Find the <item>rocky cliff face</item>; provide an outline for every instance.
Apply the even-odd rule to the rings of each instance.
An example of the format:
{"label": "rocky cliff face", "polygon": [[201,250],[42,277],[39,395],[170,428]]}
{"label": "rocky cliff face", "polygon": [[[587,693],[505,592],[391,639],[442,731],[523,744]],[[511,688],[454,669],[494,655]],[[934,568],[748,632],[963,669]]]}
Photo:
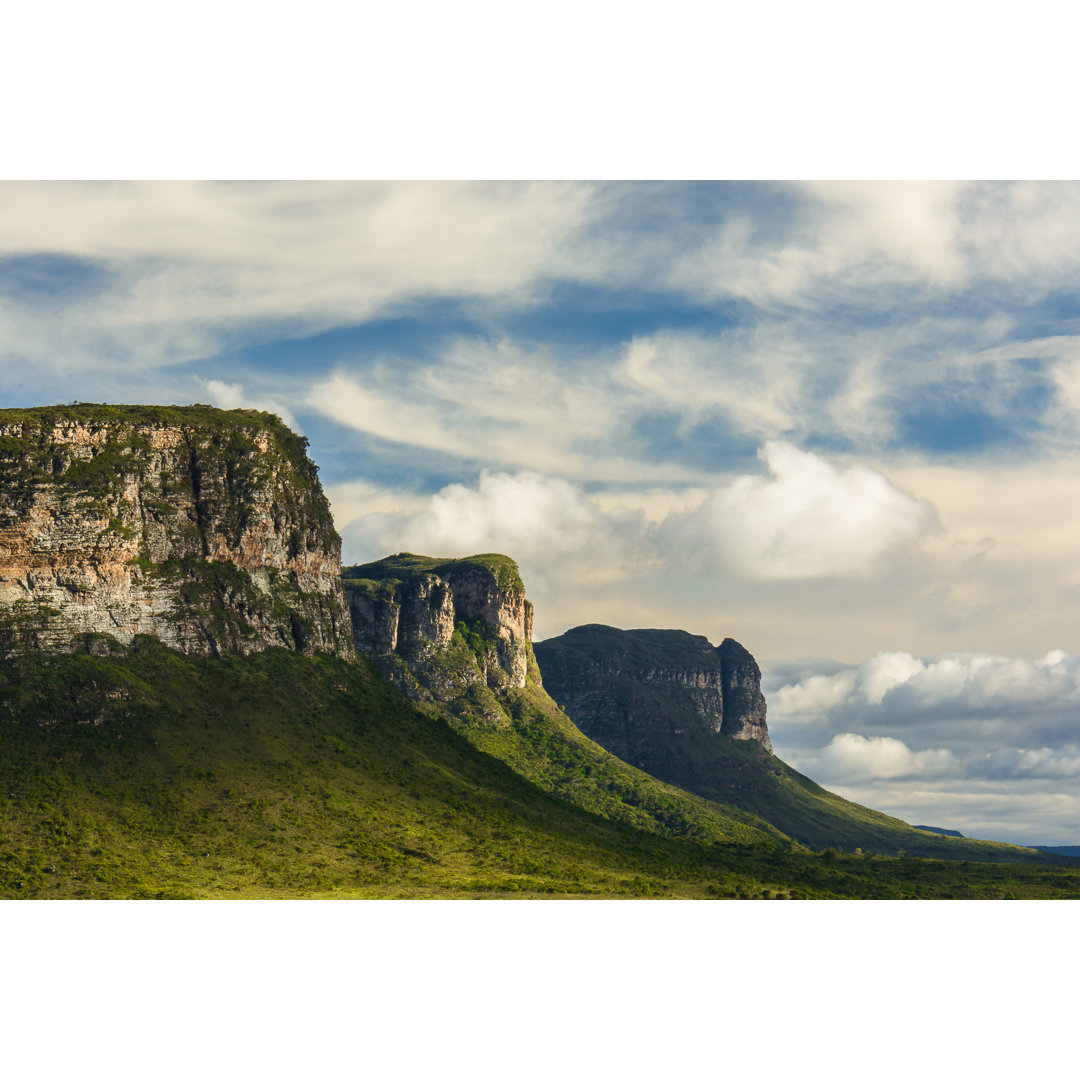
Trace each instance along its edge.
{"label": "rocky cliff face", "polygon": [[721,662],[724,711],[721,733],[736,739],[750,739],[759,743],[771,752],[772,747],[766,724],[766,702],[760,688],[761,672],[752,655],[741,644],[727,637],[716,650]]}
{"label": "rocky cliff face", "polygon": [[127,644],[138,634],[150,634],[179,651],[195,654],[249,653],[274,646],[353,657],[348,611],[340,585],[340,541],[304,442],[270,414],[241,410],[226,412],[206,407],[79,406],[0,411],[0,652],[21,648],[107,647],[103,634]]}
{"label": "rocky cliff face", "polygon": [[589,624],[533,646],[546,689],[585,734],[627,762],[669,782],[694,789],[707,782],[728,739],[754,741],[771,753],[759,668],[748,651],[730,638],[714,649],[705,638],[676,630],[623,630]]}
{"label": "rocky cliff face", "polygon": [[[357,651],[371,657],[379,670],[430,715],[438,716],[473,744],[550,793],[601,816],[659,834],[712,840],[757,842],[781,837],[761,820],[708,802],[646,775],[586,736],[545,691],[532,649],[532,612],[516,565],[506,556],[487,554],[456,560],[442,560],[405,553],[343,571]],[[721,709],[723,689],[721,663],[714,657],[714,672],[667,667],[664,672],[676,680],[685,674],[688,685]],[[708,722],[720,723],[719,711]]]}
{"label": "rocky cliff face", "polygon": [[468,692],[471,687],[485,686],[494,691],[527,685],[528,647],[532,631],[532,611],[514,563],[501,555],[481,555],[459,560],[440,560],[404,553],[373,563],[345,569],[342,579],[350,609],[355,649],[372,657],[382,672],[415,700],[449,702]]}

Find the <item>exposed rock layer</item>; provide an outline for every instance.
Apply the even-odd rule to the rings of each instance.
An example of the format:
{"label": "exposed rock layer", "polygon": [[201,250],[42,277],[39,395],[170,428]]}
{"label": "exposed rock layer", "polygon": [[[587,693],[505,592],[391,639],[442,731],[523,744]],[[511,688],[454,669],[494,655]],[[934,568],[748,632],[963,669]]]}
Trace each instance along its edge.
{"label": "exposed rock layer", "polygon": [[0,651],[21,647],[71,648],[105,633],[124,643],[146,633],[181,651],[196,654],[247,653],[274,646],[353,657],[349,619],[340,583],[340,545],[315,468],[305,454],[305,443],[272,415],[244,410],[227,412],[205,407],[79,406],[0,411]]}
{"label": "exposed rock layer", "polygon": [[585,734],[627,762],[669,782],[694,789],[706,782],[715,766],[718,739],[752,740],[772,752],[766,722],[766,704],[760,689],[760,670],[750,653],[730,638],[714,649],[705,638],[676,630],[621,630],[596,624],[573,629],[559,637],[538,643],[534,648],[547,690]]}
{"label": "exposed rock layer", "polygon": [[344,570],[343,582],[348,598],[356,650],[372,657],[381,671],[415,700],[451,701],[479,684],[494,690],[525,687],[528,675],[528,646],[532,631],[532,611],[514,563],[500,555],[481,555],[459,560],[439,560],[405,553],[373,563]]}

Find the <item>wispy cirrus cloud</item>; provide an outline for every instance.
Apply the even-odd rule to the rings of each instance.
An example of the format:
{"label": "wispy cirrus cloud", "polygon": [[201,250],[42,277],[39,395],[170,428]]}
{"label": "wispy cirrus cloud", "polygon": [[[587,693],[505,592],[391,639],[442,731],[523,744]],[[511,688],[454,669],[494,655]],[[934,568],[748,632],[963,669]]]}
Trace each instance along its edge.
{"label": "wispy cirrus cloud", "polygon": [[[92,364],[108,369],[159,366],[207,357],[240,342],[303,335],[367,320],[389,306],[433,295],[485,299],[515,296],[523,303],[537,281],[564,272],[570,264],[566,241],[586,217],[591,184],[350,183],[9,183],[0,187],[0,316],[0,352],[33,359],[55,372]],[[52,305],[49,319],[1,286],[4,279],[25,278],[50,259],[53,278],[80,276],[94,286],[77,295],[69,287],[63,306]]]}

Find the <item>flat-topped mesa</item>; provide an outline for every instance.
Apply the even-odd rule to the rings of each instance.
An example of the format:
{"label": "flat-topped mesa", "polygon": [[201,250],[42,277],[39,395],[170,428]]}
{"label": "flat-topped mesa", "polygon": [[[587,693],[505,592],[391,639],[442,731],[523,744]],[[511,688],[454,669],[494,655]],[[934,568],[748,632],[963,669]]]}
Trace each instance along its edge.
{"label": "flat-topped mesa", "polygon": [[556,638],[537,643],[533,648],[547,690],[585,734],[627,761],[672,783],[691,782],[716,736],[756,742],[772,753],[766,721],[766,702],[760,690],[760,670],[750,653],[730,637],[714,648],[705,637],[678,630],[624,630],[593,624],[572,629]]}
{"label": "flat-topped mesa", "polygon": [[0,411],[0,655],[21,648],[108,648],[102,634],[127,644],[138,634],[149,635],[180,651],[193,654],[251,653],[274,646],[354,657],[348,611],[340,583],[340,543],[314,466],[305,453],[306,442],[271,414],[245,410],[224,411],[208,407],[79,405]]}
{"label": "flat-topped mesa", "polygon": [[526,599],[517,566],[505,556],[489,554],[460,559],[439,559],[403,553],[371,563],[344,569],[342,578],[352,618],[355,649],[374,658],[381,671],[417,700],[450,701],[477,684],[495,690],[525,686],[528,676],[528,656],[532,630],[532,606]]}

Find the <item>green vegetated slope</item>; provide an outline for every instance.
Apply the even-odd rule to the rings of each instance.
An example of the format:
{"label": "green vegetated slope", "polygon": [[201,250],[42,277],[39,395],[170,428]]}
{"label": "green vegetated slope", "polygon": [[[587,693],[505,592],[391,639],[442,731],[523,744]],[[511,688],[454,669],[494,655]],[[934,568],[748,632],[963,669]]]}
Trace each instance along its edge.
{"label": "green vegetated slope", "polygon": [[788,836],[815,849],[832,846],[851,852],[857,848],[878,853],[976,860],[1037,861],[1043,857],[1036,851],[1011,845],[942,836],[918,830],[903,821],[841,798],[793,769],[756,742],[729,738],[715,731],[703,717],[695,697],[699,690],[685,679],[689,673],[700,681],[721,663],[705,639],[679,630],[623,630],[595,624],[576,628],[534,645],[545,687],[585,732],[665,781],[722,804],[733,805],[758,816]]}
{"label": "green vegetated slope", "polygon": [[524,586],[517,563],[510,557],[497,553],[484,553],[461,558],[440,558],[407,553],[395,554],[373,562],[342,568],[342,579],[360,581],[404,581],[419,575],[429,574],[438,576],[456,571],[474,569],[489,573],[498,589],[524,593]]}
{"label": "green vegetated slope", "polygon": [[444,707],[426,706],[435,715],[439,715],[478,748],[506,763],[520,775],[564,800],[613,820],[663,835],[749,844],[773,842],[791,847],[789,839],[761,817],[733,805],[721,806],[678,788],[625,763],[582,734],[540,686],[534,658],[529,656],[530,682],[523,688],[506,688],[497,694],[485,687],[473,687],[467,694]]}
{"label": "green vegetated slope", "polygon": [[410,703],[367,664],[277,650],[221,659],[181,656],[149,638],[137,638],[130,650],[111,645],[111,655],[26,656],[0,663],[0,897],[17,897],[584,896],[761,897],[1080,897],[1080,869],[808,854],[771,845],[716,844],[662,837],[598,817],[540,790]]}
{"label": "green vegetated slope", "polygon": [[[501,671],[494,629],[478,620],[459,620],[448,643],[437,648],[416,646],[403,653],[386,653],[373,658],[380,670],[431,716],[441,718],[476,747],[503,762],[532,783],[572,804],[615,821],[666,836],[749,843],[790,842],[778,829],[753,814],[733,805],[721,806],[632,767],[585,736],[543,689],[530,643],[522,641],[528,668],[524,687],[512,686]],[[525,594],[516,564],[505,556],[481,555],[459,560],[443,560],[406,554],[343,570],[343,584],[373,599],[408,607],[412,598],[432,595],[426,587],[411,593],[387,592],[387,586],[413,582],[430,575],[451,582],[464,568],[490,571],[498,591]],[[358,648],[362,650],[362,635],[357,635]]]}
{"label": "green vegetated slope", "polygon": [[[685,688],[674,682],[642,682],[645,671],[701,673],[703,659],[720,667],[708,642],[681,631],[625,631],[599,626],[584,627],[534,646],[524,641],[528,672],[524,687],[511,685],[500,668],[494,625],[459,617],[449,641],[436,645],[429,639],[438,616],[454,618],[453,584],[464,572],[491,576],[490,591],[509,610],[525,599],[517,564],[505,556],[489,554],[454,560],[405,553],[343,570],[343,583],[352,594],[355,641],[359,651],[375,648],[374,663],[429,715],[442,718],[478,748],[494,756],[548,792],[609,819],[668,836],[755,843],[771,840],[823,848],[971,860],[1041,861],[1045,855],[1011,845],[936,836],[826,791],[751,741],[736,740],[706,729]],[[646,714],[656,723],[655,754],[626,762],[590,737],[594,731],[572,712],[569,717],[541,684],[537,655],[550,672],[567,670],[594,690],[597,698]],[[385,646],[396,634],[397,650]],[[393,621],[394,633],[379,624]]]}

